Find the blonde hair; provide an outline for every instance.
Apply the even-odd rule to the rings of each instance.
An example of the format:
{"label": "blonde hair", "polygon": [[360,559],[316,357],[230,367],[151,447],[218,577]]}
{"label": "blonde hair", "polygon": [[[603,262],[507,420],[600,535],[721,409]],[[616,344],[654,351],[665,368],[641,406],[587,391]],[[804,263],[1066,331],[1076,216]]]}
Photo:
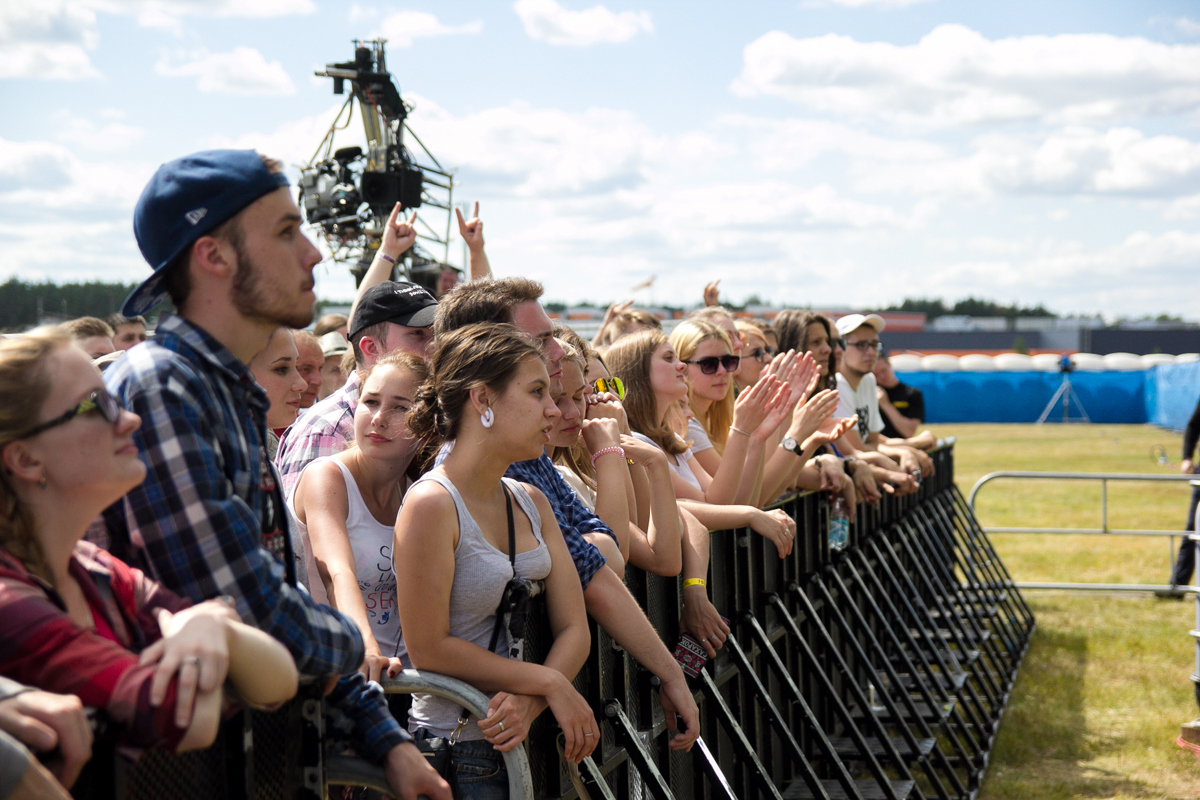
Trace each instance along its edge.
{"label": "blonde hair", "polygon": [[[39,423],[38,416],[50,392],[51,379],[47,369],[48,358],[53,352],[70,344],[70,337],[61,329],[42,327],[21,335],[0,339],[0,451],[9,444],[22,438]],[[0,469],[0,547],[19,559],[31,572],[53,585],[53,576],[46,563],[41,546],[34,533],[34,521],[30,511],[20,500],[13,477],[7,469]]]}
{"label": "blonde hair", "polygon": [[[716,325],[700,319],[689,319],[679,324],[671,334],[669,340],[681,360],[690,360],[702,342],[709,339],[718,339],[723,342],[729,352],[733,350],[731,341],[727,333]],[[711,402],[705,413],[696,417],[703,427],[718,455],[723,454],[733,420],[734,399],[734,381],[730,380],[725,397],[718,401]],[[694,412],[696,406],[694,391],[689,385],[688,401]]]}
{"label": "blonde hair", "polygon": [[664,344],[669,344],[667,337],[658,330],[643,330],[621,338],[610,347],[605,355],[605,361],[612,375],[623,379],[627,391],[624,406],[631,428],[651,439],[670,455],[678,455],[688,450],[688,445],[679,439],[669,425],[656,417],[656,402],[650,380],[650,362],[656,350]]}

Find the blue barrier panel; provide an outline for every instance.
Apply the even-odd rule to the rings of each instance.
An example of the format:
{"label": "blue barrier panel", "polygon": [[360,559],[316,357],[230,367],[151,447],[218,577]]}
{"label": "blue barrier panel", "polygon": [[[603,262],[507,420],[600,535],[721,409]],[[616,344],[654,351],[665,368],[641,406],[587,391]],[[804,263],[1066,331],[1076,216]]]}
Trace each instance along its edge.
{"label": "blue barrier panel", "polygon": [[1147,371],[1145,397],[1147,416],[1151,423],[1178,431],[1183,431],[1200,397],[1200,361],[1185,364],[1159,365]]}
{"label": "blue barrier panel", "polygon": [[[927,423],[973,422],[1034,423],[1062,383],[1061,373],[1033,372],[898,372],[900,380],[918,388],[924,393]],[[1093,423],[1144,423],[1148,421],[1145,371],[1125,372],[1077,372],[1071,374],[1072,387]],[[1050,419],[1062,419],[1061,404],[1057,404]],[[1189,415],[1196,400],[1193,394],[1188,411]]]}

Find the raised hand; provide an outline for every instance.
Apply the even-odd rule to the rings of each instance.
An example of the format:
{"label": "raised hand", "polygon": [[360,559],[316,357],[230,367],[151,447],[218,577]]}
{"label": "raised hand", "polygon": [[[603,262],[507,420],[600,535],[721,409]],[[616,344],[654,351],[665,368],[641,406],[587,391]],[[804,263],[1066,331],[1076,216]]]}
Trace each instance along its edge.
{"label": "raised hand", "polygon": [[479,216],[479,202],[475,201],[472,218],[468,220],[464,219],[461,209],[456,206],[455,210],[460,235],[466,244],[469,250],[475,251],[484,248],[483,223]]}
{"label": "raised hand", "polygon": [[705,307],[719,305],[719,287],[720,279],[719,279],[706,284],[703,291],[703,296]]}
{"label": "raised hand", "polygon": [[857,415],[850,418],[829,418],[822,424],[818,430],[802,441],[802,450],[811,447],[819,447],[839,440],[844,434],[853,429],[857,422]]}
{"label": "raised hand", "polygon": [[406,221],[401,216],[401,206],[398,202],[393,209],[384,228],[382,240],[379,252],[393,259],[397,259],[405,252],[412,247],[416,240],[415,222],[417,217],[415,209]]}
{"label": "raised hand", "polygon": [[779,379],[771,375],[764,375],[748,390],[742,392],[737,398],[734,406],[732,426],[751,435],[761,426],[773,406],[768,407],[781,385]]}
{"label": "raised hand", "polygon": [[815,395],[796,410],[789,433],[796,441],[804,441],[818,431],[821,427],[831,416],[836,409],[838,400],[838,393],[834,390],[824,390]]}

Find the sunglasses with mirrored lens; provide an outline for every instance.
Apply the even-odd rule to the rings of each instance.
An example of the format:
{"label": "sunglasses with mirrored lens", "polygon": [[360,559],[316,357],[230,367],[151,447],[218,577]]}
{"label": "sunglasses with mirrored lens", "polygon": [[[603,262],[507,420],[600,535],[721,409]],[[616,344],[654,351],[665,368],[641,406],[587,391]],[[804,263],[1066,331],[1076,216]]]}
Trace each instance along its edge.
{"label": "sunglasses with mirrored lens", "polygon": [[116,400],[104,389],[100,389],[91,394],[75,407],[61,415],[34,427],[21,438],[28,438],[71,421],[76,417],[96,410],[103,419],[111,424],[115,424],[119,416],[120,408]]}
{"label": "sunglasses with mirrored lens", "polygon": [[593,385],[596,393],[612,393],[616,395],[618,399],[623,401],[626,396],[626,390],[625,385],[620,378],[598,378]]}
{"label": "sunglasses with mirrored lens", "polygon": [[723,367],[727,373],[732,373],[737,370],[740,362],[740,357],[732,355],[727,355],[723,356],[713,356],[691,361],[687,361],[684,363],[698,365],[702,373],[707,375],[711,375],[717,372],[718,367]]}

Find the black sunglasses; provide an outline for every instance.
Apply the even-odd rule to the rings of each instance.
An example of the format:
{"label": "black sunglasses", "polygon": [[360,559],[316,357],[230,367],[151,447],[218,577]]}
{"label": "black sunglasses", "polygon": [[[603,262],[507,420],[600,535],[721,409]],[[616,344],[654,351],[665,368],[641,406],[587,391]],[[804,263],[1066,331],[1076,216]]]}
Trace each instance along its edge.
{"label": "black sunglasses", "polygon": [[740,363],[740,356],[726,355],[724,356],[711,356],[696,360],[690,361],[685,361],[685,363],[698,365],[702,373],[707,375],[711,375],[716,373],[719,366],[724,368],[727,373],[732,373],[736,371]]}
{"label": "black sunglasses", "polygon": [[111,424],[115,424],[120,414],[120,408],[116,400],[103,388],[92,393],[74,408],[57,417],[36,426],[20,438],[29,438],[40,433],[71,421],[78,416],[94,411],[98,411],[102,418]]}

